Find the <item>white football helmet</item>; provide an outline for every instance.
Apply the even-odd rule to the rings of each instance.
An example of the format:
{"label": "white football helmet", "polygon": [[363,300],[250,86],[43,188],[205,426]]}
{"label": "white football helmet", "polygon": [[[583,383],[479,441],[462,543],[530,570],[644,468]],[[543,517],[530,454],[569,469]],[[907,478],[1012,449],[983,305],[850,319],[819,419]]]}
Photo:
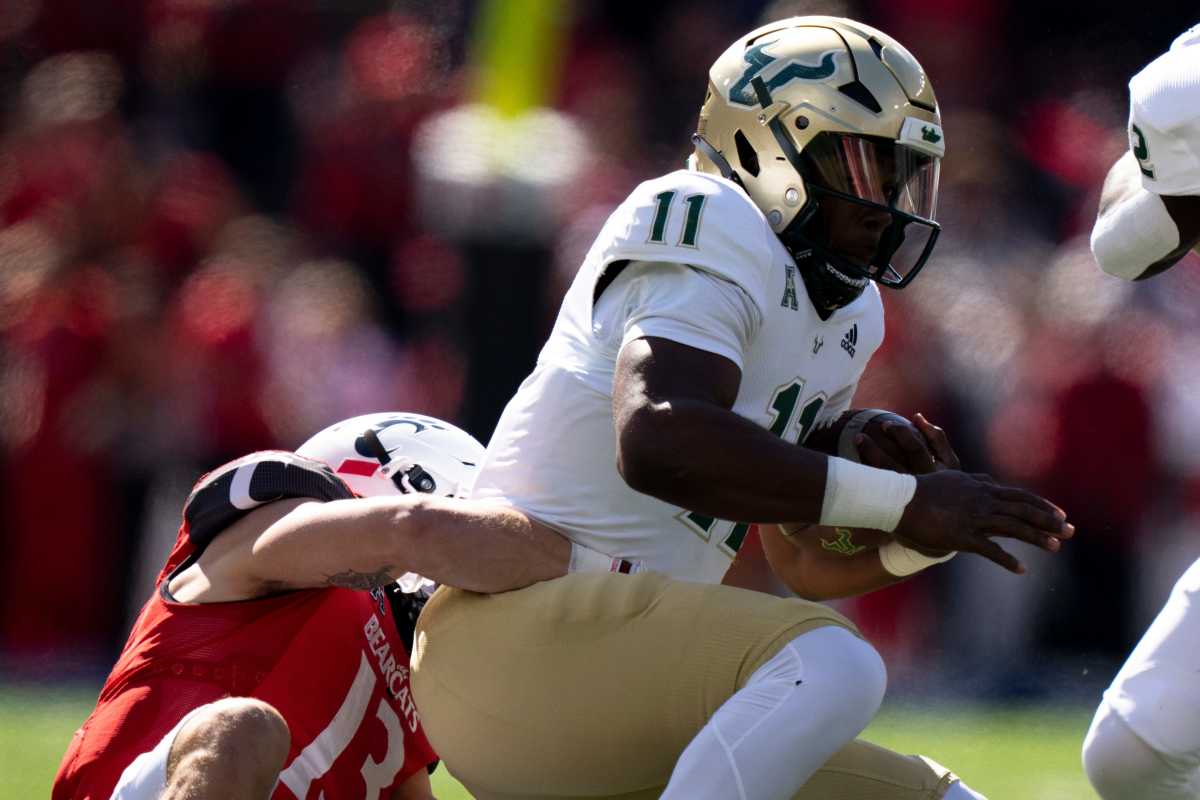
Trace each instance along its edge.
{"label": "white football helmet", "polygon": [[[325,462],[358,495],[364,497],[393,495],[416,492],[458,497],[469,491],[486,449],[471,435],[451,424],[432,417],[405,412],[385,412],[359,416],[336,423],[313,436],[295,451],[298,455]],[[398,580],[403,591],[412,592],[429,588],[433,583],[409,572]]]}
{"label": "white football helmet", "polygon": [[356,494],[365,497],[414,492],[428,493],[446,496],[461,496],[469,489],[485,451],[484,447],[471,435],[451,424],[432,417],[405,412],[384,412],[355,417],[331,425],[308,440],[296,450],[296,454],[326,462]]}

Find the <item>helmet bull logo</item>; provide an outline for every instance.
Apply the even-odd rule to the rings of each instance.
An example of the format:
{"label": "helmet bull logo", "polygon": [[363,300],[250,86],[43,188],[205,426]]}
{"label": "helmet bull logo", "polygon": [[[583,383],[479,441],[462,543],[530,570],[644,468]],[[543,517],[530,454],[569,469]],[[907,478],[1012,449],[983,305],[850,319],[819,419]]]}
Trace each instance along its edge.
{"label": "helmet bull logo", "polygon": [[[751,107],[756,104],[755,94],[749,88],[752,80],[771,64],[776,61],[776,57],[765,52],[766,47],[775,43],[773,39],[747,49],[743,56],[749,65],[737,82],[730,88],[729,95],[731,101]],[[773,91],[795,79],[808,80],[823,80],[833,75],[836,71],[835,56],[837,52],[832,50],[822,54],[819,65],[810,65],[795,61],[788,63],[765,82],[768,89]]]}

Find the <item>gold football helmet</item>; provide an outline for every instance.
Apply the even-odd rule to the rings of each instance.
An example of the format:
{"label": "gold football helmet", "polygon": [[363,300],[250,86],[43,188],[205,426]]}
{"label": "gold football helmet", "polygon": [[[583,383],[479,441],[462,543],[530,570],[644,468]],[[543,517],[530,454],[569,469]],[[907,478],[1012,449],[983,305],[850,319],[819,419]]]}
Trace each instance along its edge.
{"label": "gold football helmet", "polygon": [[796,261],[817,308],[824,316],[858,298],[870,279],[898,289],[908,284],[927,260],[940,230],[934,218],[944,135],[934,93],[920,64],[901,44],[880,31],[848,19],[807,15],[774,22],[741,37],[720,56],[710,70],[709,91],[700,113],[692,165],[702,171],[725,176],[743,187]]}

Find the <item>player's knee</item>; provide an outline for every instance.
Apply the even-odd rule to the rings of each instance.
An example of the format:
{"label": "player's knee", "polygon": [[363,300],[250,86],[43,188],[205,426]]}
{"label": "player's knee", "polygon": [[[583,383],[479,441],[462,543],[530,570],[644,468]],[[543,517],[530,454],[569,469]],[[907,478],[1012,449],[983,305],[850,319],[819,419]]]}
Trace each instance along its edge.
{"label": "player's knee", "polygon": [[1123,770],[1129,748],[1123,732],[1120,727],[1112,717],[1112,713],[1106,704],[1102,703],[1091,723],[1082,745],[1082,761],[1085,773],[1090,783],[1102,797],[1109,797],[1115,788],[1113,784]]}
{"label": "player's knee", "polygon": [[799,656],[803,664],[803,682],[815,692],[827,692],[834,701],[829,707],[829,713],[848,726],[860,730],[868,724],[878,711],[886,691],[887,677],[886,668],[880,655],[871,644],[847,630],[830,625],[802,635],[789,644]]}
{"label": "player's knee", "polygon": [[880,654],[870,643],[842,629],[838,629],[842,635],[844,654],[838,672],[841,680],[854,687],[854,700],[852,712],[857,714],[864,728],[879,710],[886,692],[887,680],[886,667]]}
{"label": "player's knee", "polygon": [[1122,800],[1140,797],[1149,782],[1155,780],[1166,767],[1160,756],[1134,733],[1106,703],[1102,702],[1094,718],[1083,743],[1082,758],[1085,773],[1099,796],[1105,800]]}
{"label": "player's knee", "polygon": [[217,734],[217,744],[222,751],[278,768],[285,760],[290,747],[290,732],[286,722],[278,711],[271,705],[255,698],[228,698],[215,704],[213,721]]}
{"label": "player's knee", "polygon": [[230,782],[237,785],[250,785],[273,782],[284,762],[290,749],[290,733],[286,722],[274,707],[257,699],[239,697],[223,699],[210,704],[197,714],[181,729],[172,746],[167,769],[169,783],[177,778],[194,782],[197,771],[216,782]]}

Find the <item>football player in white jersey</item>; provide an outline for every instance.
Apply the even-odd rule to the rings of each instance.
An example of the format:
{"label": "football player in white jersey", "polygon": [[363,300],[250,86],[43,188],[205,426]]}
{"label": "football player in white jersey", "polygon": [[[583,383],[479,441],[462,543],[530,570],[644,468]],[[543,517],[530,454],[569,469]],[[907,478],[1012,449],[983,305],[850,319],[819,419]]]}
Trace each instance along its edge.
{"label": "football player in white jersey", "polygon": [[[1129,280],[1145,279],[1174,265],[1190,250],[1200,246],[1200,29],[1199,25],[1176,39],[1171,48],[1130,80],[1130,150],[1113,165],[1105,182],[1092,240],[1093,251],[1102,270]],[[1165,605],[1103,696],[1083,745],[1083,763],[1092,785],[1105,800],[1194,800],[1200,796],[1200,564],[1198,560],[1178,580]]]}
{"label": "football player in white jersey", "polygon": [[[847,620],[824,606],[719,585],[752,523],[759,523],[774,572],[799,596],[818,599],[876,589],[966,549],[1019,572],[1020,564],[988,537],[1008,535],[1054,551],[1073,532],[1061,510],[1035,495],[937,465],[958,466],[943,435],[926,422],[892,417],[887,435],[922,476],[872,468],[846,458],[883,411],[848,411],[858,380],[883,336],[883,309],[876,283],[903,288],[926,262],[939,229],[933,218],[944,138],[934,93],[920,65],[899,43],[873,28],[840,18],[806,17],[779,21],[741,37],[713,64],[690,167],[641,184],[607,220],[570,289],[538,362],[502,415],[475,486],[475,497],[503,499],[635,575],[580,575],[489,598],[452,590],[438,591],[422,614],[414,658],[414,691],[431,740],[451,770],[479,798],[611,796],[625,798],[978,797],[941,766],[853,741],[880,704],[886,679],[880,657]],[[888,542],[846,559],[823,552],[821,525],[884,531]]]}

